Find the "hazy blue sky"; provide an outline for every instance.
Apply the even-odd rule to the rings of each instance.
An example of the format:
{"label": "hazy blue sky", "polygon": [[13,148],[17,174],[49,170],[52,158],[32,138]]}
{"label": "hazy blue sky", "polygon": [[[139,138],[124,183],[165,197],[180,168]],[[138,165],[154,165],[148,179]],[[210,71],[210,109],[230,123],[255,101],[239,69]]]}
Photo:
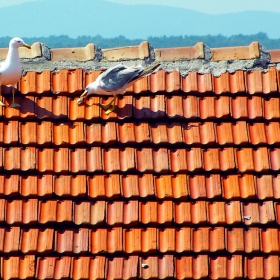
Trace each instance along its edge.
{"label": "hazy blue sky", "polygon": [[[280,0],[267,0],[263,1],[259,0],[236,0],[232,1],[226,0],[107,0],[107,1],[119,3],[124,4],[142,4],[163,5],[176,7],[180,7],[184,8],[198,11],[210,14],[216,14],[223,13],[238,12],[248,10],[256,10],[276,12],[280,12]],[[35,1],[42,1],[40,0],[0,0],[0,8],[6,6],[21,4],[21,3]],[[79,1],[82,2],[82,0]]]}

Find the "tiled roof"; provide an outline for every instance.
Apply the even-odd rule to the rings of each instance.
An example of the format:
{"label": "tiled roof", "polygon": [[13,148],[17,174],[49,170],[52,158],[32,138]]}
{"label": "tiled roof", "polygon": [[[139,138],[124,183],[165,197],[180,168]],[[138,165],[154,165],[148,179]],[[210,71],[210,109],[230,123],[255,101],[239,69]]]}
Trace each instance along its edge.
{"label": "tiled roof", "polygon": [[[279,279],[280,225],[280,103],[279,99],[280,73],[277,57],[279,51],[264,51],[257,42],[243,47],[208,49],[202,42],[190,47],[153,50],[146,41],[139,46],[102,50],[92,44],[84,48],[50,50],[50,61],[39,57],[46,48],[34,43],[37,55],[23,55],[24,75],[18,85],[20,92],[16,94],[16,101],[21,104],[21,108],[0,107],[0,279],[7,279],[175,279]],[[100,74],[103,68],[120,60],[127,64],[161,62],[162,69],[131,86],[125,95],[118,98],[117,110],[108,116],[97,105],[112,97],[93,96],[80,106],[76,102],[86,85]],[[8,105],[11,100],[11,88],[2,86],[3,100]],[[100,55],[98,60],[93,56],[97,49]]]}

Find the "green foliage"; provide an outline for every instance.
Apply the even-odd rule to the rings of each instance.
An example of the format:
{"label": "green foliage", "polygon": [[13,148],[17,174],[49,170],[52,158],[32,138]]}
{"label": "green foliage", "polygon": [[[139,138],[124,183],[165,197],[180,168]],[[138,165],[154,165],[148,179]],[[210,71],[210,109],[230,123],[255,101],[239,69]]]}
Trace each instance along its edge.
{"label": "green foliage", "polygon": [[[182,36],[173,36],[149,37],[145,39],[129,39],[121,35],[114,38],[104,38],[99,35],[91,37],[92,36],[80,36],[76,38],[71,38],[66,35],[56,36],[23,38],[28,44],[32,44],[34,42],[41,42],[52,48],[82,47],[83,47],[90,43],[93,43],[101,48],[112,48],[117,47],[137,45],[146,39],[155,48],[177,47],[188,46],[192,46],[199,42],[204,42],[209,47],[216,47],[239,46],[248,45],[254,41],[258,41],[262,45],[268,50],[273,49],[280,49],[280,39],[269,39],[266,33],[261,32],[253,35],[244,35],[240,34],[227,37],[220,34],[218,35],[213,35],[197,36],[193,35],[189,36],[188,35]],[[0,47],[3,48],[7,47],[11,37],[0,37]]]}

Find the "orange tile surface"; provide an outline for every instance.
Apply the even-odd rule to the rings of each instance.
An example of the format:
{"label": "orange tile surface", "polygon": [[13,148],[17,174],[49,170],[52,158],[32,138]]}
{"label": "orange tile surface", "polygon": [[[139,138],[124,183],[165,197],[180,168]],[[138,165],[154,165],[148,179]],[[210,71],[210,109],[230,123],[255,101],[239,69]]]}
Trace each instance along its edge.
{"label": "orange tile surface", "polygon": [[[280,231],[280,175],[280,135],[279,70],[273,65],[265,69],[241,70],[223,73],[219,76],[194,70],[182,76],[177,68],[167,70],[163,68],[130,87],[126,94],[118,99],[116,111],[108,116],[97,106],[113,97],[92,96],[81,106],[76,103],[86,84],[93,81],[103,70],[86,71],[80,68],[36,72],[28,70],[17,86],[21,93],[15,96],[22,108],[0,107],[0,279],[279,279]],[[162,61],[172,59],[183,65],[193,58],[203,60],[205,56],[202,42],[193,47],[155,50],[155,57]],[[211,49],[212,61],[259,58],[258,43],[245,47]],[[149,44],[145,42],[138,46],[103,50],[107,60],[145,58],[149,56]],[[93,57],[92,46],[80,49],[54,50],[54,61],[70,55],[69,50],[76,51],[75,56],[85,60]],[[3,88],[4,104],[10,104],[9,88]],[[271,52],[273,62],[278,60],[278,52]]]}

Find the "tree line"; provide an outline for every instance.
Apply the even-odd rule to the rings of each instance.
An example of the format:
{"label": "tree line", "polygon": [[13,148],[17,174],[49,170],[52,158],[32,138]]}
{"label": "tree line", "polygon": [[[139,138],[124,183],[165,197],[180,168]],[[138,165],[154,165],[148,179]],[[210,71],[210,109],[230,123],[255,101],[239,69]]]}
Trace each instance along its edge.
{"label": "tree line", "polygon": [[[52,48],[83,47],[90,43],[93,43],[101,48],[112,48],[117,47],[138,45],[145,40],[149,41],[152,47],[157,48],[192,46],[199,42],[204,42],[208,47],[212,48],[216,47],[239,46],[248,45],[254,41],[258,41],[266,50],[276,49],[280,49],[280,39],[270,39],[266,33],[261,32],[253,35],[243,35],[241,34],[229,36],[217,35],[212,35],[198,36],[194,35],[174,36],[165,36],[155,37],[151,36],[145,39],[129,39],[122,35],[112,38],[104,38],[100,35],[92,36],[79,36],[76,38],[71,38],[67,35],[43,37],[23,37],[24,40],[30,44],[34,42],[41,42]],[[0,37],[0,47],[5,49],[8,45],[11,37]]]}

